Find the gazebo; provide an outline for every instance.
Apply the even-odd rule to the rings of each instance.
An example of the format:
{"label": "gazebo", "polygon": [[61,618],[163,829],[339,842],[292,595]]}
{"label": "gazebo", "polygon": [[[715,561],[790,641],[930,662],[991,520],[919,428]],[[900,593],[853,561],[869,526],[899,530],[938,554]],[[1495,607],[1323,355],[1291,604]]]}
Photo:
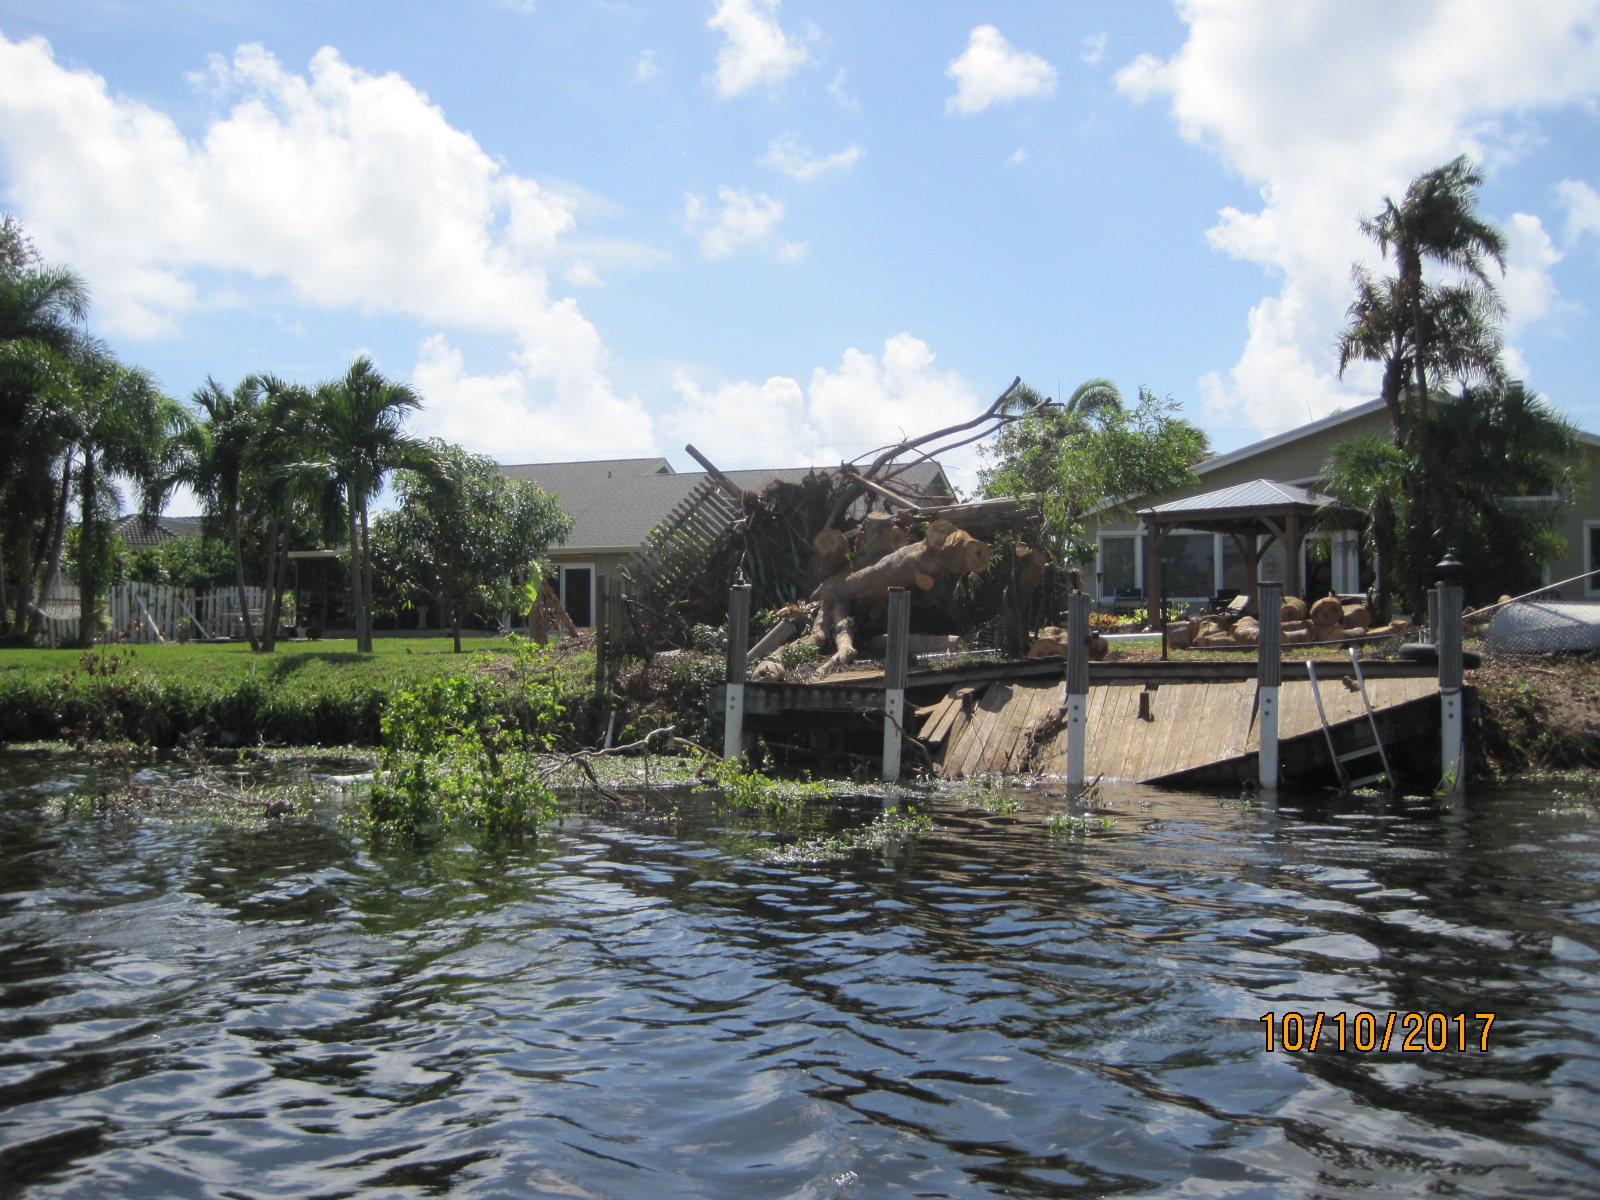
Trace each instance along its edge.
{"label": "gazebo", "polygon": [[1333,498],[1301,487],[1267,479],[1257,480],[1139,510],[1138,515],[1148,530],[1147,598],[1152,613],[1165,602],[1161,582],[1161,549],[1167,537],[1176,529],[1229,534],[1246,564],[1246,579],[1250,597],[1254,601],[1261,554],[1276,540],[1284,546],[1286,562],[1285,596],[1298,596],[1303,590],[1300,562],[1305,535],[1323,506],[1333,503]]}

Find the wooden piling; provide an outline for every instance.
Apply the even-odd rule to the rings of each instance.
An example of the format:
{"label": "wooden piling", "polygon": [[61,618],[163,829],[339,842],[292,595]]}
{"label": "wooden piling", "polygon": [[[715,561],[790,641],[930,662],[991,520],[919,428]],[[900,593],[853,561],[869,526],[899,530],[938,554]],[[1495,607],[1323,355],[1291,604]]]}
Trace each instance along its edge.
{"label": "wooden piling", "polygon": [[1069,795],[1076,795],[1084,786],[1087,734],[1087,705],[1089,689],[1089,657],[1091,636],[1089,616],[1090,598],[1086,593],[1076,590],[1068,596],[1067,615],[1068,649],[1066,665],[1067,721],[1067,789]]}
{"label": "wooden piling", "polygon": [[1439,791],[1448,798],[1461,798],[1465,781],[1462,625],[1464,565],[1452,554],[1448,553],[1438,565],[1440,576],[1437,590],[1438,604],[1438,623],[1435,636],[1438,653],[1438,672],[1441,719],[1441,776]]}
{"label": "wooden piling", "polygon": [[888,593],[887,632],[884,668],[884,710],[882,778],[885,782],[897,782],[900,776],[906,682],[908,670],[909,630],[909,591],[904,588],[889,588]]}
{"label": "wooden piling", "polygon": [[749,611],[751,592],[750,585],[736,585],[730,589],[727,643],[724,759],[731,762],[739,758],[742,752],[747,660]]}
{"label": "wooden piling", "polygon": [[1257,584],[1258,623],[1257,704],[1259,740],[1258,759],[1258,782],[1264,792],[1277,788],[1280,779],[1278,710],[1282,670],[1282,649],[1281,626],[1283,583],[1262,581]]}

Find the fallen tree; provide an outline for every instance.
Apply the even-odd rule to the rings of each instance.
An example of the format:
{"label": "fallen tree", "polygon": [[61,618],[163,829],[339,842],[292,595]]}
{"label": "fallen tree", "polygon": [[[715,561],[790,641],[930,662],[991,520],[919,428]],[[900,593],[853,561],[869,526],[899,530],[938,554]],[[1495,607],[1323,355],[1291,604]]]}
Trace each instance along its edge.
{"label": "fallen tree", "polygon": [[878,544],[866,546],[868,563],[853,570],[839,570],[819,583],[811,598],[819,604],[810,636],[820,650],[832,643],[834,653],[823,666],[829,672],[846,666],[856,658],[855,640],[857,611],[882,612],[890,588],[931,589],[940,578],[967,573],[982,573],[988,569],[991,547],[943,518],[929,524],[922,540],[875,553],[879,546],[895,540],[887,530],[902,530],[886,521],[863,521],[862,540],[874,535]]}

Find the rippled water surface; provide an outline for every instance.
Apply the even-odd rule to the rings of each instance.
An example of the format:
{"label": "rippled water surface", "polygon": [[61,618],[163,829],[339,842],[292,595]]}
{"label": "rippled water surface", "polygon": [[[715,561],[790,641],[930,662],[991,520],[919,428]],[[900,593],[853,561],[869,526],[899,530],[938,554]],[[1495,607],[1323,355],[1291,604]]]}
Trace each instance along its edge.
{"label": "rippled water surface", "polygon": [[[12,764],[0,824],[0,1195],[95,1197],[755,1197],[1600,1195],[1600,810],[1550,789],[1486,793],[1456,819],[1428,802],[1249,805],[1135,790],[1104,800],[1086,827],[1050,834],[1043,816],[1061,802],[1030,792],[1010,814],[934,801],[935,830],[899,847],[799,867],[754,861],[709,804],[664,817],[570,817],[537,847],[496,851],[453,841],[422,853],[367,848],[329,821],[250,830],[162,820],[133,823],[47,816],[42,807],[61,765]],[[1487,1048],[1436,1052],[1266,1051],[1262,1014],[1495,1013]]]}

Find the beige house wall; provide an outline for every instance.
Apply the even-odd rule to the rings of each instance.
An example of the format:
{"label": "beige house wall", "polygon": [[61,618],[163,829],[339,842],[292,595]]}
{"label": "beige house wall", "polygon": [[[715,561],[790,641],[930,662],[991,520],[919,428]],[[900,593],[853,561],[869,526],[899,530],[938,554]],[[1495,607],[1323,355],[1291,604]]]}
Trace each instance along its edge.
{"label": "beige house wall", "polygon": [[[1363,433],[1386,437],[1392,432],[1386,410],[1377,405],[1376,409],[1249,454],[1249,448],[1223,456],[1220,465],[1201,464],[1196,484],[1167,493],[1136,497],[1125,506],[1128,511],[1109,513],[1090,529],[1100,543],[1103,535],[1132,534],[1140,528],[1134,513],[1139,509],[1264,478],[1303,486],[1315,483],[1335,446]],[[1588,488],[1561,505],[1555,527],[1566,542],[1566,554],[1548,566],[1545,579],[1554,584],[1600,567],[1600,438],[1583,433]],[[1339,583],[1349,583],[1355,574],[1354,546],[1348,537],[1335,547],[1335,558],[1342,557]],[[1102,568],[1103,553],[1083,567],[1090,586],[1105,603],[1113,599],[1109,582],[1096,587]],[[1593,577],[1562,589],[1565,598],[1600,597],[1600,577]],[[1221,539],[1215,543],[1214,558],[1233,553]],[[1138,554],[1138,583],[1143,583],[1142,548]],[[1470,550],[1461,551],[1471,570]],[[1200,599],[1200,595],[1172,599]]]}

